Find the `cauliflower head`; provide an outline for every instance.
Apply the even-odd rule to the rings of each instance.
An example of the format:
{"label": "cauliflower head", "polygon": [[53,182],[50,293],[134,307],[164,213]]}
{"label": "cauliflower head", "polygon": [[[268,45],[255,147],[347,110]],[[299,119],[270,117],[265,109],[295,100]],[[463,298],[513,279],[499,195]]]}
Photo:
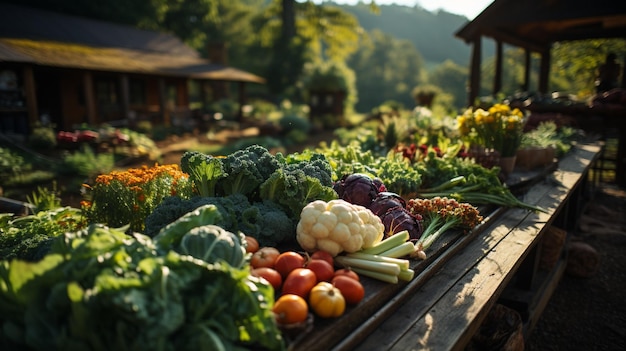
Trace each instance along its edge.
{"label": "cauliflower head", "polygon": [[308,252],[323,250],[335,256],[343,252],[355,252],[365,248],[369,248],[383,239],[384,231],[384,226],[380,218],[365,207],[353,204],[341,199],[327,201],[317,200],[309,203],[302,209],[296,229],[296,239],[300,246]]}

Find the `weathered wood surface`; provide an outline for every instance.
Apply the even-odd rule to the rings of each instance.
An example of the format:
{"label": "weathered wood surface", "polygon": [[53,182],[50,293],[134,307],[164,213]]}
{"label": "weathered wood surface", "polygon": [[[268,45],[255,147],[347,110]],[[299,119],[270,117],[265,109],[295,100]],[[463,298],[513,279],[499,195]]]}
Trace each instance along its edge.
{"label": "weathered wood surface", "polygon": [[523,200],[547,209],[549,213],[534,213],[518,209],[509,209],[493,221],[473,240],[467,243],[452,256],[447,257],[446,262],[403,301],[394,306],[395,313],[390,315],[364,338],[355,338],[349,335],[336,346],[335,350],[451,350],[462,349],[469,341],[490,309],[509,282],[525,258],[567,202],[571,193],[582,181],[599,151],[599,147],[591,145],[580,145],[559,162],[558,169],[543,181],[533,186],[525,195]]}

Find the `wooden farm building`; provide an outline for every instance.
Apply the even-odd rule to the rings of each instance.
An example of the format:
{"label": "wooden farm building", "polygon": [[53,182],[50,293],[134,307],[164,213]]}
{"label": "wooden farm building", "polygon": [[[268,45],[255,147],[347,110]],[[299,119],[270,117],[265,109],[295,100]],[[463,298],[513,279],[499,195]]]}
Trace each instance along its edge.
{"label": "wooden farm building", "polygon": [[[201,105],[207,95],[218,96],[224,93],[211,88],[217,82],[234,82],[238,84],[240,106],[245,98],[245,85],[249,83],[264,84],[264,79],[254,74],[204,59],[198,53],[173,35],[29,8],[0,3],[0,132],[27,134],[34,123],[42,119],[50,120],[59,129],[66,129],[79,124],[127,123],[131,121],[147,120],[168,125],[172,123],[184,123],[191,115],[190,105],[193,101]],[[202,93],[200,97],[190,95],[191,86]]]}

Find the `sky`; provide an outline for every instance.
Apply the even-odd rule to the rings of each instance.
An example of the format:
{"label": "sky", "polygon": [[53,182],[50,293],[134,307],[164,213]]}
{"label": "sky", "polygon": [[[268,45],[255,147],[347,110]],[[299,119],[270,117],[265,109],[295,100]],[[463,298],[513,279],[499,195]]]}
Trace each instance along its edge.
{"label": "sky", "polygon": [[[450,13],[462,15],[472,20],[495,0],[375,0],[376,4],[380,5],[395,4],[412,7],[418,4],[425,9],[433,12],[439,9],[442,9]],[[360,0],[333,0],[333,2],[340,4],[356,4]],[[370,2],[367,0],[361,0],[362,2],[366,3]]]}

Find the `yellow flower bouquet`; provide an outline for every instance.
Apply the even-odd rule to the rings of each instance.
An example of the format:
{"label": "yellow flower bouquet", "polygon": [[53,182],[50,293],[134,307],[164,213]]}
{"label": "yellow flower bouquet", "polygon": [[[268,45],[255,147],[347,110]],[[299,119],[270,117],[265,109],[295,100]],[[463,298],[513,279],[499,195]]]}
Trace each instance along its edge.
{"label": "yellow flower bouquet", "polygon": [[501,157],[508,157],[515,156],[520,145],[526,120],[524,113],[517,108],[511,109],[509,105],[499,103],[494,105],[487,110],[481,109],[468,109],[461,115],[457,116],[457,123],[461,136],[472,145],[478,146],[497,151]]}

